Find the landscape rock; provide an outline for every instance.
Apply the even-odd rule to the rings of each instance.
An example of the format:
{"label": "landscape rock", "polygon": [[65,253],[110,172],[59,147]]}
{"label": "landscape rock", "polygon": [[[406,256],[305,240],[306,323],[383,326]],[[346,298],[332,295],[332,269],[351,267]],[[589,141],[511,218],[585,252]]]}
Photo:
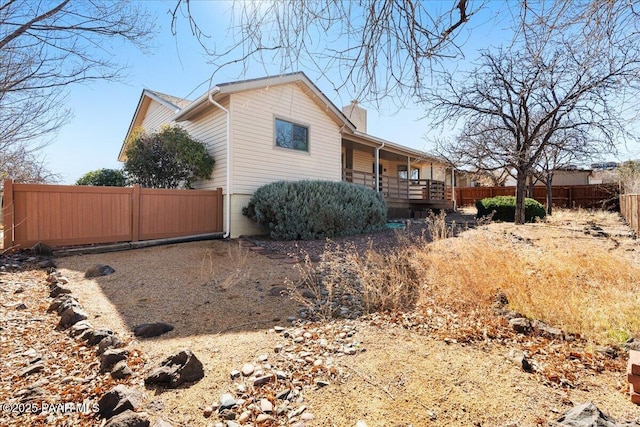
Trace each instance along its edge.
{"label": "landscape rock", "polygon": [[53,259],[49,258],[43,260],[38,263],[38,267],[42,269],[53,268],[57,268],[57,266]]}
{"label": "landscape rock", "polygon": [[51,312],[55,311],[59,314],[61,313],[60,309],[63,304],[67,304],[65,308],[69,306],[72,302],[79,305],[76,299],[72,296],[68,294],[61,294],[54,299],[48,307],[47,312]]}
{"label": "landscape rock", "polygon": [[559,426],[584,427],[618,427],[615,421],[603,413],[591,402],[587,402],[576,406],[567,411],[562,417],[558,419],[556,425]]}
{"label": "landscape rock", "polygon": [[107,350],[113,348],[119,348],[125,345],[124,341],[116,335],[109,335],[101,340],[98,344],[97,354],[101,355]]}
{"label": "landscape rock", "polygon": [[98,413],[102,418],[108,419],[127,410],[136,411],[142,406],[143,396],[139,390],[120,384],[111,389],[111,390],[101,397],[98,403],[99,408]]}
{"label": "landscape rock", "polygon": [[42,371],[45,367],[43,362],[37,362],[39,363],[32,364],[22,369],[18,374],[18,376],[23,377]]}
{"label": "landscape rock", "polygon": [[145,385],[159,384],[170,388],[175,388],[186,382],[194,382],[204,378],[204,372],[202,364],[193,353],[191,350],[186,349],[174,355],[170,356],[161,362],[160,366],[152,371],[145,379]]}
{"label": "landscape rock", "polygon": [[85,273],[84,278],[90,278],[97,277],[109,275],[115,272],[115,269],[107,265],[100,264],[96,264],[88,269]]}
{"label": "landscape rock", "polygon": [[219,407],[220,411],[233,408],[237,403],[234,397],[230,393],[226,393],[222,395],[221,396],[219,402]]}
{"label": "landscape rock", "polygon": [[113,331],[106,329],[102,329],[91,330],[82,335],[82,338],[87,341],[87,346],[93,346],[97,345],[104,339],[110,336],[113,336]]}
{"label": "landscape rock", "polygon": [[64,310],[61,314],[59,323],[57,328],[65,329],[83,320],[86,320],[88,317],[87,313],[78,305],[72,305]]}
{"label": "landscape rock", "polygon": [[532,332],[533,328],[530,320],[526,318],[522,317],[517,317],[509,320],[510,326],[518,333],[524,334],[526,335]]}
{"label": "landscape rock", "polygon": [[73,337],[81,335],[92,329],[92,324],[85,320],[82,321],[78,322],[71,327],[69,331],[70,335]]}
{"label": "landscape rock", "polygon": [[271,413],[273,410],[273,404],[267,399],[261,399],[260,402],[260,410],[264,413]]}
{"label": "landscape rock", "polygon": [[153,425],[152,427],[173,427],[173,425],[168,422],[163,420],[164,419],[158,419]]}
{"label": "landscape rock", "polygon": [[517,366],[521,368],[526,372],[530,373],[533,372],[533,367],[527,359],[525,355],[522,351],[515,349],[511,349],[507,357],[511,361]]}
{"label": "landscape rock", "polygon": [[640,351],[640,338],[635,338],[635,337],[627,340],[623,346],[623,347],[626,351],[631,350]]}
{"label": "landscape rock", "polygon": [[158,322],[156,323],[147,323],[135,326],[133,332],[136,337],[147,338],[159,336],[163,334],[173,330],[174,326],[166,323]]}
{"label": "landscape rock", "polygon": [[132,375],[133,371],[130,369],[125,360],[121,360],[114,365],[111,371],[111,376],[115,379],[123,379]]}
{"label": "landscape rock", "polygon": [[289,292],[287,288],[286,287],[278,286],[273,286],[267,293],[267,295],[272,296],[283,296],[288,294]]}
{"label": "landscape rock", "polygon": [[105,426],[106,427],[150,427],[150,422],[147,413],[137,413],[130,410],[127,410],[111,418]]}
{"label": "landscape rock", "polygon": [[255,370],[255,368],[252,364],[248,363],[244,365],[243,364],[241,371],[243,376],[247,377],[253,374]]}
{"label": "landscape rock", "polygon": [[54,256],[53,255],[53,248],[47,245],[40,242],[39,242],[30,248],[32,253],[39,256],[50,257]]}
{"label": "landscape rock", "polygon": [[119,362],[126,360],[128,355],[128,351],[124,349],[108,349],[101,355],[101,359],[100,372],[106,372],[114,365]]}
{"label": "landscape rock", "polygon": [[55,298],[62,294],[70,294],[73,292],[68,288],[64,287],[57,284],[53,284],[50,288],[50,292],[49,296],[52,298]]}
{"label": "landscape rock", "polygon": [[535,319],[532,323],[532,326],[536,333],[544,337],[551,339],[555,339],[564,340],[564,334],[562,330],[558,328],[553,327],[543,322]]}
{"label": "landscape rock", "polygon": [[258,377],[254,379],[253,384],[255,386],[260,386],[268,383],[272,381],[276,377],[273,375],[263,375],[265,376]]}

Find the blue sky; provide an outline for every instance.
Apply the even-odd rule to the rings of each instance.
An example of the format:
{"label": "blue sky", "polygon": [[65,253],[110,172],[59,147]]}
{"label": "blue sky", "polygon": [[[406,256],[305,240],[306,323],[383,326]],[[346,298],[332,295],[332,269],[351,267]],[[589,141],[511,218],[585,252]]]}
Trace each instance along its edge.
{"label": "blue sky", "polygon": [[[72,184],[86,172],[101,168],[118,168],[122,166],[116,159],[142,90],[146,88],[193,100],[205,92],[209,86],[213,67],[207,63],[207,58],[183,20],[176,38],[170,32],[171,17],[168,13],[175,1],[148,1],[148,8],[157,15],[158,34],[148,54],[144,54],[131,47],[111,47],[118,62],[130,68],[123,82],[95,82],[71,87],[66,103],[73,115],[70,121],[42,152],[49,169],[60,175],[60,183]],[[438,137],[429,131],[428,122],[419,119],[424,116],[424,109],[413,104],[405,105],[399,112],[392,99],[387,105],[377,108],[364,104],[368,111],[368,133],[418,149],[427,150],[431,148],[425,137]],[[465,28],[458,39],[464,43],[467,59],[473,59],[475,49],[500,42],[500,20],[492,20],[490,26],[487,14],[479,17]],[[217,30],[214,37],[223,37],[229,21],[228,11],[229,3],[222,1],[195,2],[200,23],[206,22]],[[317,80],[317,85],[338,106],[346,105],[351,100],[347,93],[335,93],[327,81]],[[237,70],[229,69],[227,74],[219,73],[213,84],[235,80],[239,74]],[[265,72],[261,70],[255,74],[246,74],[246,78],[262,77]],[[309,75],[311,79],[315,79],[312,70],[300,69]],[[465,66],[459,62],[453,66]]]}

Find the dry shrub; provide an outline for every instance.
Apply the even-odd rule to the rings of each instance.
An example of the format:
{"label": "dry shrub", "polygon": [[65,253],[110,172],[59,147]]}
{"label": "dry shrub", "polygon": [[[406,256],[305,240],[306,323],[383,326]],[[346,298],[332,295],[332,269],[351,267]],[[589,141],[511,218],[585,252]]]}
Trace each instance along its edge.
{"label": "dry shrub", "polygon": [[[452,229],[444,221],[444,216],[431,216],[429,233],[436,241],[429,243],[423,238],[411,239],[406,233],[394,251],[382,253],[369,249],[360,253],[351,245],[327,248],[317,267],[307,263],[302,267],[306,285],[316,294],[315,311],[331,318],[346,296],[355,298],[365,312],[410,310],[418,306],[420,313],[448,312],[462,318],[488,313],[498,291],[506,294],[511,309],[533,319],[538,319],[571,333],[576,333],[596,342],[620,342],[640,330],[640,284],[640,267],[608,250],[602,242],[579,238],[548,237],[543,229],[547,224],[530,225],[520,230],[538,230],[543,237],[534,239],[519,238],[512,232],[499,234],[486,230],[473,230],[458,238],[449,238]],[[585,221],[592,221],[593,217],[585,216]]]}
{"label": "dry shrub", "polygon": [[[419,296],[418,278],[410,259],[410,253],[418,244],[408,242],[399,249],[385,254],[374,251],[371,246],[361,254],[353,244],[339,245],[332,244],[326,248],[318,264],[314,266],[307,260],[299,266],[302,282],[295,286],[289,281],[288,286],[292,292],[293,298],[321,317],[328,318],[336,315],[336,310],[348,300],[355,302],[365,312],[408,310],[413,308]],[[314,298],[306,298],[302,296],[301,288],[311,292]]]}

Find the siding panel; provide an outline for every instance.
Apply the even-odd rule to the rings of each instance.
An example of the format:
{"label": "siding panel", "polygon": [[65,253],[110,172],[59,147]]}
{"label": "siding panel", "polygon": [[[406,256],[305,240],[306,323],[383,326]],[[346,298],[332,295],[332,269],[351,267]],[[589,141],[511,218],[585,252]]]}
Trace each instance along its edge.
{"label": "siding panel", "polygon": [[[251,194],[263,184],[281,180],[320,179],[337,181],[341,180],[341,138],[338,125],[297,85],[292,84],[232,94],[231,106],[232,116],[231,131],[233,144],[231,153],[233,173],[232,193],[243,194]],[[274,143],[274,123],[275,117],[309,127],[309,151],[305,152],[276,147]]]}

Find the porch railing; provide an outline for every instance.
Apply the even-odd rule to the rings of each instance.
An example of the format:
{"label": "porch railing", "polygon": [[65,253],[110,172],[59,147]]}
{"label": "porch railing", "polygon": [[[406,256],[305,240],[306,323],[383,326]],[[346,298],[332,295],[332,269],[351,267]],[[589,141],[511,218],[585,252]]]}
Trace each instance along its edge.
{"label": "porch railing", "polygon": [[[392,199],[427,200],[449,200],[446,196],[451,194],[451,190],[445,186],[445,182],[427,179],[402,179],[394,176],[380,175],[378,183],[379,190],[385,198]],[[366,186],[375,190],[376,188],[376,174],[349,169],[343,169],[342,174],[342,180],[348,182]]]}

